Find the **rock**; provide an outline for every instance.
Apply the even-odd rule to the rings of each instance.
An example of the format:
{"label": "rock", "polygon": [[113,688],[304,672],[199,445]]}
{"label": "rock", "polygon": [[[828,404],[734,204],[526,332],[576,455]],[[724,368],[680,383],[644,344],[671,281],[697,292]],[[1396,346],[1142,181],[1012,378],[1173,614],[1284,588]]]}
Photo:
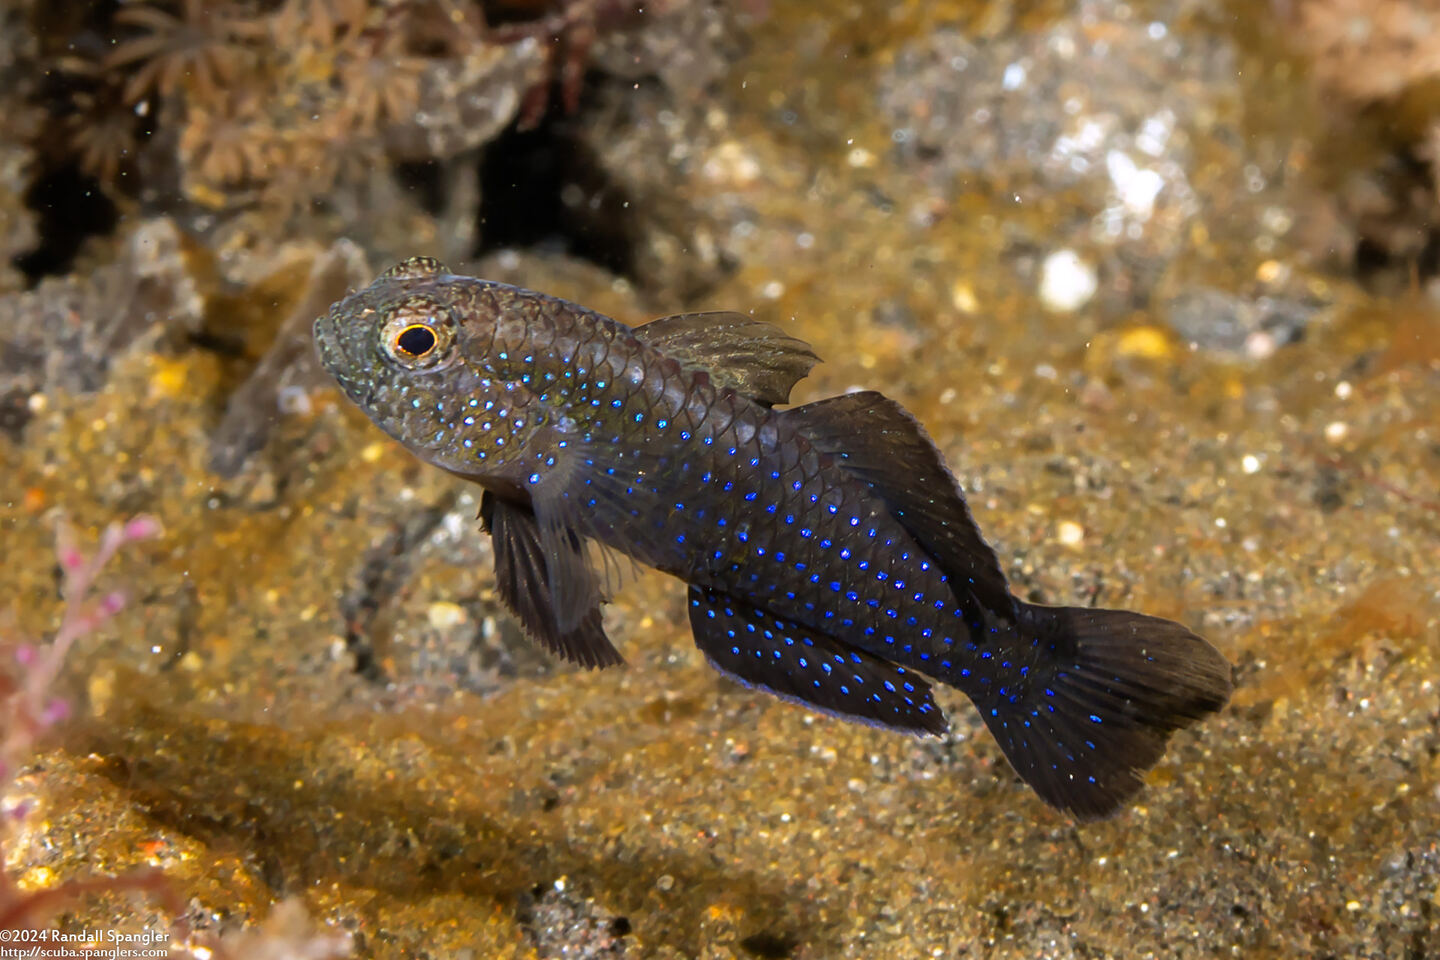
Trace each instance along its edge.
{"label": "rock", "polygon": [[89,274],[46,279],[33,291],[15,292],[0,298],[0,419],[11,436],[18,436],[29,418],[26,412],[34,394],[50,392],[87,393],[101,388],[111,362],[132,350],[174,350],[185,346],[203,321],[204,298],[184,256],[184,241],[172,220],[159,219],[142,222],[127,239],[118,262]]}

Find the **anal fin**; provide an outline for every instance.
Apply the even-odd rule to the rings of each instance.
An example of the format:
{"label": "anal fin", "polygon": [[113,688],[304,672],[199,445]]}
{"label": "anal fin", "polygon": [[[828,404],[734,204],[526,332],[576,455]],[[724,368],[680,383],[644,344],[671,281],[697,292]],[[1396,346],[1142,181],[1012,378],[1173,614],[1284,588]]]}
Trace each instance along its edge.
{"label": "anal fin", "polygon": [[948,722],[932,698],[929,684],[918,674],[803,627],[780,620],[761,609],[712,590],[691,586],[688,594],[692,631],[698,647],[717,670],[743,683],[837,718],[918,734],[943,735]]}
{"label": "anal fin", "polygon": [[[597,591],[587,591],[587,606],[582,610],[572,611],[565,621],[574,625],[562,629],[551,588],[547,552],[534,514],[524,507],[506,501],[487,491],[482,497],[480,518],[491,535],[494,553],[497,591],[503,602],[517,618],[528,635],[553,653],[584,667],[599,668],[623,663],[623,659],[604,633]],[[585,547],[578,539],[563,546],[579,553]],[[582,555],[573,566],[586,571]]]}

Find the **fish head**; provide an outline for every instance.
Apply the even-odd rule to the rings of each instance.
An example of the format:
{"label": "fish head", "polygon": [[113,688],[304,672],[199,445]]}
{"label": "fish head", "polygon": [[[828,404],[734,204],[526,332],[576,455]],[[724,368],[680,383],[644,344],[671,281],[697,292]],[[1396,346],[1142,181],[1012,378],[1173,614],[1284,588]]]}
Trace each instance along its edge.
{"label": "fish head", "polygon": [[504,348],[525,318],[510,308],[509,287],[453,274],[431,258],[415,257],[394,266],[365,288],[347,295],[316,321],[313,330],[320,361],[346,394],[375,424],[423,460],[457,474],[481,480],[503,476],[524,460],[527,445],[543,421],[543,406],[529,386],[530,378]]}

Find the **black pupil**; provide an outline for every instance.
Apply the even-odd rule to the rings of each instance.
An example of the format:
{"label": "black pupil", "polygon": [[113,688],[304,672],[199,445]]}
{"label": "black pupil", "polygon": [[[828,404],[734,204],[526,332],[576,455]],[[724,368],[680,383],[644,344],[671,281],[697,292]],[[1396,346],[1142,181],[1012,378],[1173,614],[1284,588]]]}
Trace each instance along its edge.
{"label": "black pupil", "polygon": [[419,357],[429,352],[435,346],[436,338],[432,330],[424,326],[416,325],[404,329],[397,338],[396,345],[400,351],[412,357]]}

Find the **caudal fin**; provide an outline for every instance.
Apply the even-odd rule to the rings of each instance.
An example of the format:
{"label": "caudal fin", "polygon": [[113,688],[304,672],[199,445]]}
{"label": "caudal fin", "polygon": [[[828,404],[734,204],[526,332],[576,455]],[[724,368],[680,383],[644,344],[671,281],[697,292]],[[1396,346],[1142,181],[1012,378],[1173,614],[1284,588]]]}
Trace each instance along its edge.
{"label": "caudal fin", "polygon": [[1178,623],[1127,611],[1020,604],[1020,621],[1024,635],[1049,652],[1044,662],[1032,670],[1026,692],[1017,700],[981,705],[983,717],[1017,773],[1047,802],[1084,820],[1108,816],[1142,787],[1142,773],[1159,760],[1170,733],[1223,707],[1231,693],[1231,666],[1213,646]]}

